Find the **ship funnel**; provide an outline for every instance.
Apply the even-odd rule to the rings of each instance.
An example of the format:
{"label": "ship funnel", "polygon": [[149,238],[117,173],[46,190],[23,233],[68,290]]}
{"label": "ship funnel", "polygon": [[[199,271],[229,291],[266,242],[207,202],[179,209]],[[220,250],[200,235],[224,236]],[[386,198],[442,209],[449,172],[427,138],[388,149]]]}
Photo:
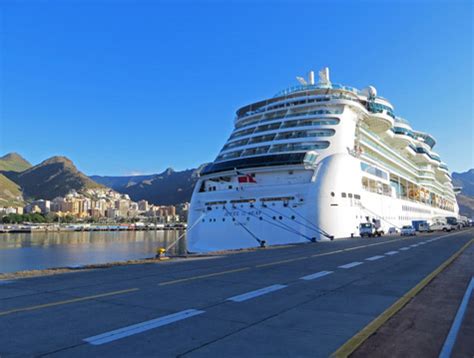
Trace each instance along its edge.
{"label": "ship funnel", "polygon": [[315,83],[314,71],[310,71],[309,74],[309,83],[310,85],[314,85]]}
{"label": "ship funnel", "polygon": [[330,68],[326,67],[319,71],[319,84],[325,86],[330,86],[331,84],[329,77],[329,69]]}

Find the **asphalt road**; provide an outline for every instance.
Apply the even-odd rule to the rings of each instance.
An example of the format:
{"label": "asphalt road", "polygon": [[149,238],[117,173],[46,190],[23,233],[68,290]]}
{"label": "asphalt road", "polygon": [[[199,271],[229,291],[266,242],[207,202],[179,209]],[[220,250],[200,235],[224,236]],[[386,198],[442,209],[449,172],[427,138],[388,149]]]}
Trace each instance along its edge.
{"label": "asphalt road", "polygon": [[235,356],[260,356],[323,357],[328,356],[468,242],[474,235],[473,229],[454,233],[421,235],[413,238],[385,237],[380,239],[352,239],[259,250],[214,258],[171,261],[154,264],[124,266],[6,282],[0,282],[0,356],[62,356],[66,357],[99,356],[129,357],[134,356],[186,357]]}

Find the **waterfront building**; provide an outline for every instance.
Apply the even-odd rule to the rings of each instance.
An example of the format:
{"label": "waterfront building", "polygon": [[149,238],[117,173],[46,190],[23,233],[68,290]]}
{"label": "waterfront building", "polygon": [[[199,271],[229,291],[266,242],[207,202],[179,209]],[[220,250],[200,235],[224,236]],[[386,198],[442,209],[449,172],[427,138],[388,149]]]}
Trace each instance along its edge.
{"label": "waterfront building", "polygon": [[115,201],[115,210],[116,208],[118,212],[120,217],[127,217],[130,205],[130,201],[126,199],[119,199]]}
{"label": "waterfront building", "polygon": [[390,101],[380,96],[372,85],[362,90],[330,82],[328,68],[319,72],[319,82],[315,83],[313,71],[308,79],[298,78],[300,85],[288,88],[272,97],[240,108],[234,121],[234,130],[213,163],[201,167],[198,180],[192,196],[188,225],[188,248],[194,252],[255,246],[262,243],[277,244],[347,237],[358,234],[360,224],[370,222],[381,226],[383,231],[411,224],[413,220],[431,220],[436,216],[458,217],[458,208],[448,167],[434,150],[437,141],[428,133],[417,130],[406,120],[400,117]]}
{"label": "waterfront building", "polygon": [[138,203],[138,210],[142,212],[145,212],[149,210],[149,205],[148,201],[144,200],[140,200]]}

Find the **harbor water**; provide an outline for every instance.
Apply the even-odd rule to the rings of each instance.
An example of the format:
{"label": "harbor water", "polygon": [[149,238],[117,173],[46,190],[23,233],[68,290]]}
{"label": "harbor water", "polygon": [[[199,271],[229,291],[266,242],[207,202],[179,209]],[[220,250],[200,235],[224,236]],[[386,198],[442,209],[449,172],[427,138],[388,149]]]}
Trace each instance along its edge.
{"label": "harbor water", "polygon": [[[8,273],[27,270],[36,270],[61,267],[74,267],[91,264],[99,264],[120,261],[149,258],[155,255],[157,248],[166,247],[174,242],[184,231],[127,231],[119,232],[115,231],[103,232],[49,232],[0,234],[0,273]],[[172,255],[183,254],[187,251],[184,236],[168,253]]]}

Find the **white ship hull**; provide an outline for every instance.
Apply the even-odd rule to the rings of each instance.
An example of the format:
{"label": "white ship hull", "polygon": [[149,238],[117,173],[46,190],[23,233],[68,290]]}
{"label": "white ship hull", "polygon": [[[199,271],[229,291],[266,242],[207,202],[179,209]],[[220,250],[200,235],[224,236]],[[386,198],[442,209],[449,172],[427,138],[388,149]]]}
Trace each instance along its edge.
{"label": "white ship hull", "polygon": [[386,233],[392,227],[399,228],[416,220],[432,221],[436,217],[458,216],[458,209],[447,169],[431,149],[435,141],[429,135],[412,131],[408,124],[377,110],[371,112],[365,108],[375,103],[390,109],[387,101],[368,99],[360,93],[346,98],[338,92],[328,98],[328,89],[315,86],[299,95],[297,91],[291,98],[298,108],[285,110],[284,117],[278,117],[282,106],[275,104],[291,101],[286,97],[274,99],[246,107],[239,111],[234,132],[216,160],[204,169],[194,191],[189,212],[187,241],[189,251],[200,252],[255,247],[262,244],[273,245],[335,239],[358,235],[360,223],[377,220]]}

